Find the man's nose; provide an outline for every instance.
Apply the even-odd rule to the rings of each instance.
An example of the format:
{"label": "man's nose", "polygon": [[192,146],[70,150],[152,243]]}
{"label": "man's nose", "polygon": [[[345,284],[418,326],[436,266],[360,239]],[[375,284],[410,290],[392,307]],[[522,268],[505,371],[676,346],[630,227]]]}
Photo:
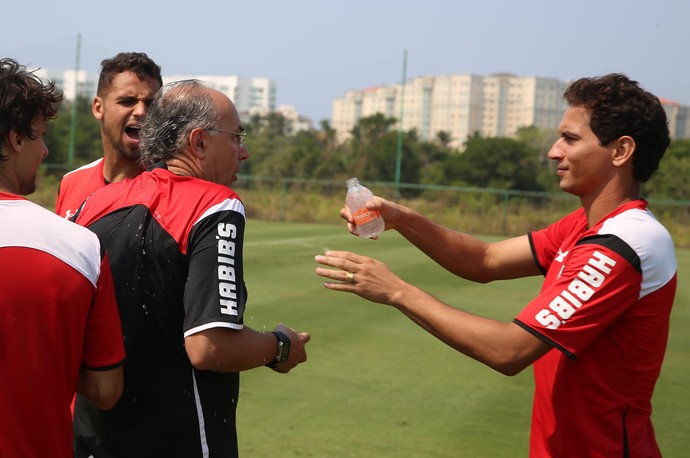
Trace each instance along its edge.
{"label": "man's nose", "polygon": [[140,101],[135,105],[134,110],[134,115],[139,117],[143,117],[146,115],[148,108],[147,104],[144,101]]}
{"label": "man's nose", "polygon": [[560,140],[557,140],[551,147],[547,153],[547,158],[552,159],[557,159],[561,157],[562,157],[562,153],[561,149],[559,145]]}

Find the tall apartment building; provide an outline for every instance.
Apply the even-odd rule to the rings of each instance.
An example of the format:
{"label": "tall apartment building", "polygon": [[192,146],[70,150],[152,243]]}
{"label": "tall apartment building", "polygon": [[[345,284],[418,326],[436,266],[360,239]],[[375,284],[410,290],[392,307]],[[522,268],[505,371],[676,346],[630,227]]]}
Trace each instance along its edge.
{"label": "tall apartment building", "polygon": [[264,114],[268,112],[275,111],[276,103],[276,87],[274,82],[266,78],[254,77],[226,76],[202,75],[187,75],[180,74],[176,75],[163,76],[163,80],[164,84],[174,81],[188,79],[196,79],[211,83],[218,90],[222,92],[231,99],[240,113],[259,113]]}
{"label": "tall apartment building", "polygon": [[484,113],[481,134],[488,137],[513,137],[521,127],[535,126],[541,129],[557,129],[566,107],[563,97],[567,84],[553,78],[535,77],[520,77],[510,74],[495,74],[483,78],[484,98]]}
{"label": "tall apartment building", "polygon": [[98,81],[98,77],[87,73],[85,70],[67,70],[60,72],[50,72],[46,69],[40,68],[35,70],[35,74],[42,79],[47,80],[52,80],[62,90],[66,100],[74,100],[77,95],[91,98],[95,96]]}
{"label": "tall apartment building", "polygon": [[567,84],[553,78],[531,77],[520,77],[510,74],[497,74],[486,76],[467,74],[456,74],[447,76],[424,76],[408,80],[404,87],[400,84],[347,92],[344,97],[333,100],[332,125],[341,141],[347,139],[360,118],[379,113],[402,120],[401,126],[403,130],[416,129],[422,139],[433,140],[440,131],[450,134],[452,147],[461,148],[466,139],[475,132],[487,137],[514,136],[519,128],[533,125],[542,129],[556,129],[566,106],[561,96]]}
{"label": "tall apartment building", "polygon": [[[451,146],[460,147],[466,138],[473,133],[482,131],[484,112],[484,90],[481,76],[466,74],[458,74],[445,77],[439,77],[432,79],[427,77],[421,91],[428,94],[433,82],[433,90],[431,96],[431,105],[428,110],[430,114],[428,128],[420,131],[425,139],[433,139],[438,132],[443,131],[450,134],[452,141]],[[407,115],[407,109],[403,115]],[[426,115],[421,116],[422,120]]]}
{"label": "tall apartment building", "polygon": [[690,106],[682,105],[672,100],[666,99],[661,99],[662,106],[664,107],[669,123],[669,130],[672,138],[690,138]]}
{"label": "tall apartment building", "polygon": [[309,117],[299,114],[293,105],[279,105],[275,111],[275,112],[280,114],[286,121],[288,128],[288,133],[292,134],[304,130],[309,130],[313,128],[312,121]]}
{"label": "tall apartment building", "polygon": [[[195,75],[180,75],[161,76],[164,84],[174,81],[185,79],[197,79],[211,83],[216,88],[228,96],[235,104],[239,112],[264,114],[276,110],[276,87],[274,82],[266,78],[254,77]],[[73,100],[77,94],[89,98],[95,97],[98,81],[98,74],[88,73],[84,70],[67,70],[60,72],[52,72],[42,68],[35,71],[40,78],[54,80],[57,86],[62,89],[66,100]]]}
{"label": "tall apartment building", "polygon": [[[293,107],[288,105],[276,107],[276,83],[268,78],[256,77],[225,76],[211,75],[196,75],[178,74],[176,75],[162,76],[163,83],[187,79],[196,79],[210,83],[217,89],[227,95],[234,103],[244,122],[248,121],[253,114],[265,115],[271,112],[279,112],[287,119],[290,133],[313,128],[311,119],[298,113]],[[88,73],[84,70],[67,70],[60,72],[51,72],[42,68],[34,71],[40,78],[53,80],[63,91],[66,100],[74,100],[76,94],[90,99],[95,96],[98,82],[98,75]]]}

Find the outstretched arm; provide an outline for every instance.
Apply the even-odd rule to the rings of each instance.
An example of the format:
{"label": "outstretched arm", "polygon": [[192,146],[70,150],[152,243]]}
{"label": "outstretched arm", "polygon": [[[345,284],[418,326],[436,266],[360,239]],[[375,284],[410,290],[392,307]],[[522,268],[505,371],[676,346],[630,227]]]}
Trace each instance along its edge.
{"label": "outstretched arm", "polygon": [[[527,236],[523,236],[492,243],[488,243],[470,235],[452,230],[434,222],[415,211],[402,205],[375,196],[372,201],[367,203],[367,208],[378,210],[384,218],[386,229],[395,229],[413,244],[440,265],[452,273],[466,279],[482,283],[503,279],[517,278],[541,274],[534,260]],[[351,220],[349,211],[346,207],[341,210],[341,216],[348,221],[348,229],[356,235],[356,229]]]}
{"label": "outstretched arm", "polygon": [[349,252],[329,251],[324,255],[316,256],[316,262],[339,270],[318,267],[315,273],[330,280],[324,285],[329,289],[354,293],[368,300],[393,306],[440,340],[464,354],[506,375],[515,375],[548,351],[551,347],[543,341],[513,323],[504,323],[471,314],[449,306],[413,285],[405,282],[394,274],[380,261]]}

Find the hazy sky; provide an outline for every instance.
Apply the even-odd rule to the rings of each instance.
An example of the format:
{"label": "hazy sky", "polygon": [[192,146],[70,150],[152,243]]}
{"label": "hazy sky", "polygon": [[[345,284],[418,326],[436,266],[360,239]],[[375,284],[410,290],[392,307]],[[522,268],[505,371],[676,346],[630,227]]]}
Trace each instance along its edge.
{"label": "hazy sky", "polygon": [[13,57],[25,65],[60,70],[76,67],[77,34],[81,34],[80,68],[97,74],[100,61],[121,51],[144,51],[161,66],[164,74],[222,74],[270,78],[277,83],[277,103],[294,105],[299,112],[311,117],[315,124],[331,117],[332,100],[350,90],[401,82],[404,53],[407,49],[407,77],[469,73],[484,75],[496,72],[509,72],[522,76],[548,76],[564,80],[613,72],[624,72],[655,94],[690,106],[690,0],[522,0],[349,0],[280,0],[146,1],[119,0],[114,2],[76,0],[56,2],[20,1],[3,2],[0,32],[0,57]]}

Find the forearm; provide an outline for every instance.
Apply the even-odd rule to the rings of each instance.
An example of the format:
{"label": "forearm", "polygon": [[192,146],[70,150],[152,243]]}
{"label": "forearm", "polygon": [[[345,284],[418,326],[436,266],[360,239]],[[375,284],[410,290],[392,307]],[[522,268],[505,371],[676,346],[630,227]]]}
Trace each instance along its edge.
{"label": "forearm", "polygon": [[403,216],[399,221],[395,228],[400,234],[437,263],[452,273],[466,279],[483,283],[491,280],[483,269],[483,258],[488,248],[488,244],[477,238],[444,227],[434,222],[411,209],[406,209]]}
{"label": "forearm", "polygon": [[77,392],[91,401],[101,410],[107,410],[113,407],[119,399],[122,393],[123,387],[123,370],[121,366],[117,368],[105,371],[94,371],[86,369],[82,369],[79,376]]}
{"label": "forearm", "polygon": [[328,251],[323,255],[317,255],[314,261],[329,268],[317,267],[316,274],[329,280],[324,285],[327,289],[354,293],[368,300],[393,306],[434,336],[460,352],[506,375],[515,375],[551,348],[540,339],[514,323],[504,323],[470,314],[447,305],[420,289],[404,281],[390,271],[384,263],[375,259],[344,251]]}
{"label": "forearm", "polygon": [[486,283],[496,280],[525,277],[540,273],[533,259],[527,236],[516,237],[492,243],[486,242],[476,237],[447,228],[430,220],[414,210],[405,207],[394,228],[409,241],[433,260],[450,272],[462,278],[481,283]]}
{"label": "forearm", "polygon": [[193,366],[200,370],[210,370],[218,372],[238,372],[266,365],[275,359],[276,354],[277,340],[274,334],[270,332],[259,332],[245,326],[242,330],[234,330],[222,328],[213,328],[188,336],[185,340],[185,348]]}
{"label": "forearm", "polygon": [[505,375],[514,375],[518,373],[551,348],[548,345],[513,323],[505,323],[471,314],[447,305],[420,289],[406,283],[392,299],[391,304],[428,332],[449,346]]}

